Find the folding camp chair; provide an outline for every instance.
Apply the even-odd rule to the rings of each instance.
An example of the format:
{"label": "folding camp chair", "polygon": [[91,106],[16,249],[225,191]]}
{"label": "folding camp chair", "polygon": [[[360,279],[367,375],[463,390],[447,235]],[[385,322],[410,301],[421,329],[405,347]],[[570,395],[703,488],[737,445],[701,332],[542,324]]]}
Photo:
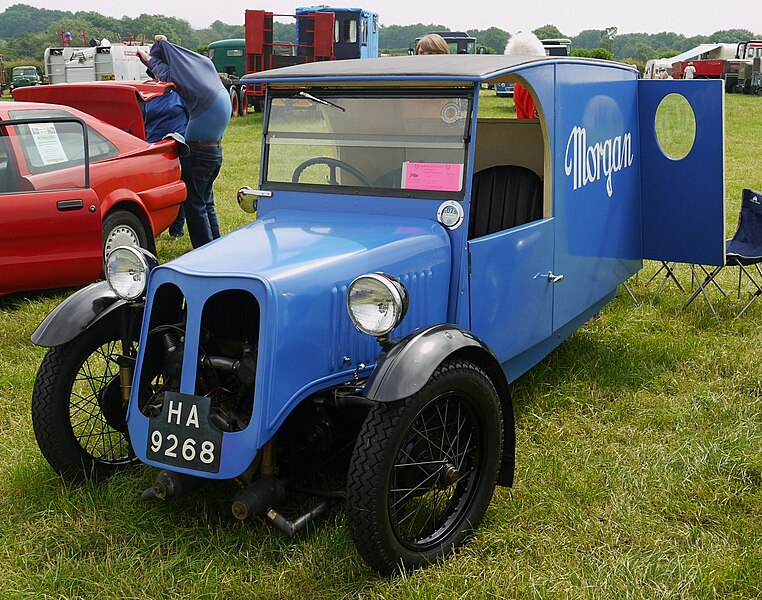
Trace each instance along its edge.
{"label": "folding camp chair", "polygon": [[[706,291],[706,286],[710,283],[717,285],[715,279],[724,267],[731,266],[739,266],[738,297],[740,298],[742,276],[745,275],[755,289],[750,300],[736,316],[740,317],[762,293],[762,270],[759,265],[762,261],[762,193],[744,188],[742,196],[742,204],[737,229],[732,239],[726,241],[726,256],[725,265],[717,267],[708,274],[704,280],[699,282],[698,287],[685,304],[686,308],[700,293],[706,299],[713,313],[717,314]],[[752,270],[746,268],[753,265],[759,278],[756,280]]]}
{"label": "folding camp chair", "polygon": [[648,284],[658,277],[663,270],[665,273],[661,282],[654,296],[654,300],[658,296],[667,282],[671,279],[682,293],[685,293],[685,290],[680,282],[677,278],[674,272],[677,263],[673,262],[661,261],[661,265],[657,271],[651,276],[647,282]]}

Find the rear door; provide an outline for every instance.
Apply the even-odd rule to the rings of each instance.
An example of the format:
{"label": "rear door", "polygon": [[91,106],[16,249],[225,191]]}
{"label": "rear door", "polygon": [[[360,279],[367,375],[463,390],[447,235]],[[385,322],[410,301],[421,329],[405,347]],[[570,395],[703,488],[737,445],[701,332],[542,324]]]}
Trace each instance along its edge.
{"label": "rear door", "polygon": [[643,236],[643,258],[648,259],[722,266],[725,260],[724,169],[724,93],[722,80],[639,80],[638,85],[639,121],[641,152],[641,181]]}
{"label": "rear door", "polygon": [[73,117],[58,119],[16,119],[12,121],[0,121],[0,293],[88,283],[98,277],[102,265],[102,242],[100,206],[96,194],[89,186],[89,160],[84,122]]}

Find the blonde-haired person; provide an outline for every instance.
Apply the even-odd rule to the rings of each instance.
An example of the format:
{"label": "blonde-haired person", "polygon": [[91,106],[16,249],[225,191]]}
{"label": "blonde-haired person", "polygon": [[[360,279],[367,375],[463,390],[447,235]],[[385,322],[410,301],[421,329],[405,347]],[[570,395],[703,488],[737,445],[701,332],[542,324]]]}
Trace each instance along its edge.
{"label": "blonde-haired person", "polygon": [[445,40],[438,34],[426,34],[416,43],[415,54],[418,55],[450,54],[449,46]]}
{"label": "blonde-haired person", "polygon": [[[546,56],[545,49],[538,37],[534,34],[530,32],[520,32],[511,37],[505,49],[504,55],[537,56]],[[534,102],[528,90],[518,83],[514,85],[514,103],[516,107],[517,118],[522,119],[529,119],[538,118],[536,107]]]}

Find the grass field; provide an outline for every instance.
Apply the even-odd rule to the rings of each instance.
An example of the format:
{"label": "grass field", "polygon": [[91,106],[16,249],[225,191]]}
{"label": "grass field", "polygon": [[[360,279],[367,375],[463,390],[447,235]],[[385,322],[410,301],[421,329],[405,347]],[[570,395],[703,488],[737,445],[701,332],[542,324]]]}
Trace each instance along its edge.
{"label": "grass field", "polygon": [[[762,300],[741,319],[732,318],[746,298],[717,299],[720,318],[714,318],[701,298],[683,311],[684,296],[669,283],[655,301],[656,282],[646,284],[657,265],[650,263],[630,285],[638,302],[623,294],[512,388],[517,426],[517,478],[513,490],[499,489],[473,542],[443,563],[397,578],[380,578],[362,562],[351,543],[342,510],[336,510],[291,541],[261,523],[240,525],[230,516],[231,487],[208,489],[173,503],[143,503],[139,493],[152,483],[154,470],[141,466],[100,485],[72,487],[54,475],[36,447],[30,419],[30,399],[35,373],[44,351],[28,341],[39,321],[72,290],[17,294],[0,299],[0,598],[514,598],[762,598],[762,324]],[[734,230],[742,187],[762,188],[762,98],[729,95],[726,100],[726,206],[728,235]],[[257,181],[261,115],[251,115],[232,122],[224,141],[224,166],[215,188],[220,221],[226,233],[250,219],[235,204],[235,189]],[[157,248],[163,262],[191,249],[187,237],[173,243],[163,234]],[[505,110],[503,101],[485,93],[486,110],[493,115]],[[678,270],[685,285],[691,283],[685,266]],[[734,274],[724,279],[732,291]]]}

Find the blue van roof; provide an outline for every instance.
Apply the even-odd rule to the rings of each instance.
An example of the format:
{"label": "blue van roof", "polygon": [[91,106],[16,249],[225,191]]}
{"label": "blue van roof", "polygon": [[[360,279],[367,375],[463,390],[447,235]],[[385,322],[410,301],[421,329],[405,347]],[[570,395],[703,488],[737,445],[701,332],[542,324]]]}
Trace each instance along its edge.
{"label": "blue van roof", "polygon": [[516,70],[531,63],[550,62],[555,63],[577,61],[588,63],[596,63],[609,68],[622,68],[630,70],[635,68],[619,63],[589,59],[571,59],[564,57],[485,55],[434,55],[408,56],[315,62],[285,67],[246,75],[243,80],[274,83],[296,82],[305,83],[318,79],[322,82],[355,80],[362,81],[407,80],[411,79],[427,80],[482,82]]}

